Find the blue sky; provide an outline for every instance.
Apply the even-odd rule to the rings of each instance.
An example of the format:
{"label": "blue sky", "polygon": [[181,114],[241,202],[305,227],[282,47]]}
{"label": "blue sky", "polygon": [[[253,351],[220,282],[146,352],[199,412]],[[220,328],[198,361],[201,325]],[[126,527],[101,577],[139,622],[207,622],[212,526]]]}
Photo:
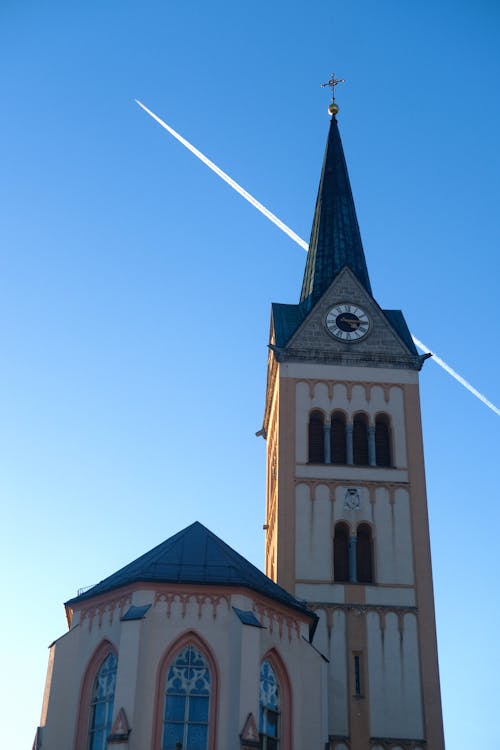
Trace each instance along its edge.
{"label": "blue sky", "polygon": [[[65,631],[63,602],[198,518],[256,564],[263,565],[264,441],[254,438],[262,420],[270,302],[297,302],[306,255],[148,118],[132,100],[139,98],[234,177],[300,235],[308,239],[328,124],[328,95],[318,87],[333,70],[347,81],[338,92],[340,126],[375,297],[383,307],[402,307],[413,332],[499,405],[498,286],[500,155],[498,150],[500,14],[497,2],[281,2],[266,3],[119,1],[76,3],[3,0],[0,12],[1,139],[0,146],[0,337],[2,356],[0,371],[0,477],[4,629],[4,744],[12,749],[29,747],[39,718],[49,643]],[[496,459],[500,419],[429,361],[422,372],[422,400],[445,729],[448,748],[493,747],[497,744],[495,680],[500,662],[493,634],[500,628],[495,534],[500,522]]]}

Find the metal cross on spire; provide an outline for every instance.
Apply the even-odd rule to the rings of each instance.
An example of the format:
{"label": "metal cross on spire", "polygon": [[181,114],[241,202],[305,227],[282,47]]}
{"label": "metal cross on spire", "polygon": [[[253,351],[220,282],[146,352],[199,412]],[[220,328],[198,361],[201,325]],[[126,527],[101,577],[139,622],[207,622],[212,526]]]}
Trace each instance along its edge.
{"label": "metal cross on spire", "polygon": [[335,100],[335,89],[338,84],[345,82],[345,79],[336,79],[334,73],[332,73],[329,81],[321,84],[321,87],[330,87],[331,91],[332,98],[332,102],[336,101]]}
{"label": "metal cross on spire", "polygon": [[345,79],[336,79],[333,72],[328,82],[321,84],[321,87],[329,87],[331,90],[331,96],[332,94],[331,102],[328,108],[328,112],[334,119],[338,112],[339,108],[335,100],[335,89],[338,84],[345,82]]}

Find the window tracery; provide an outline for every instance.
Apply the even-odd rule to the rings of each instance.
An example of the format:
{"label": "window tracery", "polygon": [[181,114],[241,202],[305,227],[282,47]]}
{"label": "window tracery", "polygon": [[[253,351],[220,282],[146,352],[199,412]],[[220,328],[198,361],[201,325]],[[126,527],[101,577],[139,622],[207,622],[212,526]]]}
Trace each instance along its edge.
{"label": "window tracery", "polygon": [[95,678],[92,694],[90,711],[89,741],[88,746],[89,750],[107,750],[107,739],[111,731],[118,659],[114,652],[110,652],[104,660]]}
{"label": "window tracery", "polygon": [[262,750],[277,750],[280,746],[280,729],[281,695],[280,686],[274,670],[270,662],[266,660],[261,664],[260,677],[259,718],[259,732]]}
{"label": "window tracery", "polygon": [[175,750],[180,742],[182,747],[191,750],[207,750],[208,744],[209,716],[209,707],[211,688],[211,674],[205,657],[190,643],[178,653],[168,669],[166,677],[163,728],[162,750]]}

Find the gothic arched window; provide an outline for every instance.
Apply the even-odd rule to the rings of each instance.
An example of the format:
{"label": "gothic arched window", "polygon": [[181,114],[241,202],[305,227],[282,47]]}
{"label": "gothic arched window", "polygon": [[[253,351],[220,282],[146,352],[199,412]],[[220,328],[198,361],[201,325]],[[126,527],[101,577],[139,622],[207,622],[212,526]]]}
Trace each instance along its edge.
{"label": "gothic arched window", "polygon": [[333,464],[346,464],[346,420],[344,414],[341,412],[336,412],[332,415],[331,426],[331,460]]}
{"label": "gothic arched window", "polygon": [[110,652],[101,664],[94,681],[90,707],[90,716],[88,750],[107,750],[107,739],[111,731],[118,658],[114,652]]}
{"label": "gothic arched window", "polygon": [[324,463],[324,420],[322,412],[315,410],[310,413],[308,431],[308,457],[309,463]]}
{"label": "gothic arched window", "polygon": [[259,718],[259,732],[262,750],[276,750],[280,747],[281,729],[280,725],[281,703],[281,692],[279,683],[275,672],[270,662],[266,660],[261,664],[260,677]]}
{"label": "gothic arched window", "polygon": [[362,414],[359,414],[354,417],[353,424],[353,457],[355,465],[368,465],[368,421],[366,415]]}
{"label": "gothic arched window", "polygon": [[184,750],[207,750],[209,730],[209,708],[211,688],[211,676],[208,664],[204,656],[192,644],[188,644],[177,654],[169,665],[166,676],[164,712],[163,719],[162,750],[175,750],[178,742]]}
{"label": "gothic arched window", "polygon": [[349,581],[349,551],[348,547],[349,541],[349,530],[346,524],[342,523],[337,523],[335,527],[334,542],[334,580],[337,582],[345,582]]}
{"label": "gothic arched window", "polygon": [[377,466],[391,466],[391,433],[389,419],[387,415],[384,414],[377,416],[375,423],[375,444],[376,462]]}
{"label": "gothic arched window", "polygon": [[357,531],[356,558],[357,569],[356,574],[357,583],[373,583],[373,548],[371,527],[367,524],[359,524]]}

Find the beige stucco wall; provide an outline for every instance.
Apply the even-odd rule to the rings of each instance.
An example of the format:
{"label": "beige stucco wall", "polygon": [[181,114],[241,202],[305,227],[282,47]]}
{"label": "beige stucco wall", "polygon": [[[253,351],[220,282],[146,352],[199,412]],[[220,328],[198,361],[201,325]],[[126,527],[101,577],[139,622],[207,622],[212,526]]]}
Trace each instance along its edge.
{"label": "beige stucco wall", "polygon": [[[418,373],[408,370],[296,363],[280,363],[279,377],[283,383],[293,383],[294,403],[279,405],[295,412],[295,452],[290,465],[280,467],[280,471],[289,471],[295,478],[295,530],[292,555],[295,566],[295,595],[313,603],[321,619],[314,644],[330,658],[328,681],[329,734],[351,736],[358,711],[366,705],[366,736],[423,738],[422,699],[416,612],[417,602],[415,579],[408,446],[406,437],[405,386],[417,387]],[[358,411],[366,412],[371,425],[380,412],[390,415],[394,466],[388,468],[308,464],[308,422],[311,409],[320,409],[328,420],[333,411],[343,410],[349,423]],[[370,524],[373,536],[375,586],[354,585],[347,587],[333,581],[333,540],[335,523],[345,521],[353,534],[361,522]],[[364,702],[352,700],[352,649],[360,649],[366,662]],[[346,490],[353,487],[358,489],[360,501],[358,509],[350,509],[345,505]],[[354,602],[356,611],[348,616]]]}
{"label": "beige stucco wall", "polygon": [[[385,487],[368,488],[359,484],[360,509],[347,509],[344,503],[346,490],[356,483],[343,484],[339,479],[332,488],[316,480],[314,487],[298,482],[296,488],[296,520],[295,557],[297,586],[295,595],[309,600],[320,601],[343,601],[342,586],[333,584],[333,540],[335,523],[345,521],[354,534],[359,523],[368,522],[373,528],[374,558],[377,584],[412,586],[414,582],[411,524],[408,489],[400,488],[391,491]],[[387,593],[370,589],[371,603],[383,603]],[[401,603],[410,603],[411,599],[399,593]],[[399,603],[393,596],[387,603]]]}
{"label": "beige stucco wall", "polygon": [[[81,660],[79,653],[79,629],[78,625],[52,644],[49,651],[49,666],[46,683],[40,724],[44,729],[43,743],[48,747],[53,746],[66,750],[72,747],[74,728],[74,716],[76,715],[78,699],[78,686],[71,680],[71,675],[78,671]],[[48,731],[44,727],[51,727]]]}
{"label": "beige stucco wall", "polygon": [[370,723],[372,736],[380,737],[385,736],[423,738],[423,730],[419,663],[417,628],[417,621],[414,614],[408,613],[399,618],[395,613],[389,612],[382,618],[378,613],[370,612],[367,616],[370,702]]}
{"label": "beige stucco wall", "polygon": [[[46,703],[42,717],[43,750],[73,750],[81,685],[88,663],[103,640],[111,641],[118,652],[118,668],[115,694],[114,717],[123,706],[132,727],[127,750],[145,750],[153,747],[153,723],[159,667],[170,645],[187,632],[195,632],[208,647],[218,668],[218,703],[216,719],[216,750],[239,747],[239,735],[250,711],[258,719],[259,672],[262,659],[272,649],[281,661],[288,676],[293,703],[289,715],[296,750],[308,745],[322,747],[327,738],[327,717],[322,702],[322,684],[325,662],[308,642],[309,622],[305,617],[272,601],[242,590],[161,586],[154,589],[144,588],[129,592],[127,604],[121,606],[117,596],[97,601],[97,609],[88,606],[73,615],[73,629],[52,646],[52,662],[49,669]],[[121,622],[120,617],[130,604],[153,604],[143,620]],[[243,625],[233,611],[233,606],[254,612],[264,628]]]}

